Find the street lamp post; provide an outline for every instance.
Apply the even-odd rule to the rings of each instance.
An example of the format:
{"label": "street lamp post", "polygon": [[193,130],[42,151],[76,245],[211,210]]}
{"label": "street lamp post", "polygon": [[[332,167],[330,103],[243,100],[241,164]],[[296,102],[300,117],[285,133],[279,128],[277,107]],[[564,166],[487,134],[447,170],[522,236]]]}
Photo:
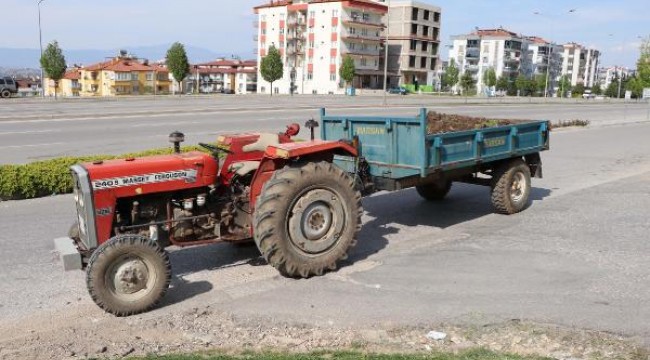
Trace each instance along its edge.
{"label": "street lamp post", "polygon": [[386,29],[384,47],[384,68],[383,91],[383,106],[387,105],[387,93],[388,71],[388,49],[389,43],[390,21],[390,0],[387,0],[388,11],[387,14]]}
{"label": "street lamp post", "polygon": [[[40,7],[41,3],[46,0],[39,0],[37,5],[38,9],[38,17],[39,35],[40,55],[42,59],[43,53],[42,37],[41,22],[41,14]],[[40,66],[41,74],[41,97],[44,97],[44,90],[45,92],[44,83],[44,71],[42,65]],[[40,64],[40,60],[39,58],[39,62]]]}

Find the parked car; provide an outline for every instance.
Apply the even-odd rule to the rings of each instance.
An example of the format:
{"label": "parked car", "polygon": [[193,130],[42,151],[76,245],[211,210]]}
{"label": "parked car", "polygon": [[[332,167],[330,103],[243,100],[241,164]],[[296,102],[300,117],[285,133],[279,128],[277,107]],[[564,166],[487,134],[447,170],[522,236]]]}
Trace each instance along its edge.
{"label": "parked car", "polygon": [[18,87],[16,82],[10,77],[2,77],[4,78],[0,78],[0,97],[3,98],[9,98],[12,94],[16,94],[18,91]]}
{"label": "parked car", "polygon": [[406,95],[410,92],[404,87],[400,87],[402,86],[398,87],[395,87],[391,88],[388,90],[389,94],[397,94],[402,95]]}

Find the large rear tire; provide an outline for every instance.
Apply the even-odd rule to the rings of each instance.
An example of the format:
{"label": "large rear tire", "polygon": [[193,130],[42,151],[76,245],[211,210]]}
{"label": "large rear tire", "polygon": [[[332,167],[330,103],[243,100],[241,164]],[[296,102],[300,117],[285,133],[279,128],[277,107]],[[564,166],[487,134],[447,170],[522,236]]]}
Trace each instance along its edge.
{"label": "large rear tire", "polygon": [[491,199],[494,207],[498,213],[510,215],[517,213],[525,209],[529,202],[529,198],[531,190],[531,176],[530,169],[526,163],[520,159],[516,159],[505,164],[495,170],[492,181],[492,188]]}
{"label": "large rear tire", "polygon": [[264,258],[282,274],[289,277],[301,277],[305,278],[315,275],[321,275],[326,271],[336,269],[338,261],[346,258],[348,250],[356,243],[355,237],[361,226],[361,194],[354,189],[354,180],[342,170],[329,162],[320,162],[291,167],[286,167],[275,172],[265,184],[257,202],[254,217],[254,239]]}
{"label": "large rear tire", "polygon": [[447,180],[441,180],[435,182],[416,186],[416,191],[420,196],[428,201],[439,201],[444,199],[449,192],[452,186],[452,182]]}
{"label": "large rear tire", "polygon": [[171,267],[167,253],[155,242],[146,237],[135,235],[118,235],[100,246],[91,256],[87,268],[87,285],[90,296],[97,305],[107,312],[119,316],[127,316],[148,311],[157,305],[168,289],[171,278]]}

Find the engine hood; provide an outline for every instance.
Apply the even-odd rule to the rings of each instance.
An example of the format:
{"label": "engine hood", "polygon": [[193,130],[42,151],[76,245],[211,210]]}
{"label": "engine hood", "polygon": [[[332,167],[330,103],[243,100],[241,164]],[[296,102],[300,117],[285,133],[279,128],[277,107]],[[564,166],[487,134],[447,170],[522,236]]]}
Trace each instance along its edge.
{"label": "engine hood", "polygon": [[[205,186],[214,183],[218,165],[216,160],[210,155],[200,152],[189,152],[189,153],[111,160],[82,164],[89,174],[92,190],[96,191],[111,190],[120,191],[124,189],[131,195],[173,190],[185,187]],[[133,194],[133,187],[137,190]]]}

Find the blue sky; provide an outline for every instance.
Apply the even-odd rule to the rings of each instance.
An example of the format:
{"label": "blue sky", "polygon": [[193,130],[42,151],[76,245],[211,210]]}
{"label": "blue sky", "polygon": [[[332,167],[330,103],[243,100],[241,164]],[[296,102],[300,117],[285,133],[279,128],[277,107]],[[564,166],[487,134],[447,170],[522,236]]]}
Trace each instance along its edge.
{"label": "blue sky", "polygon": [[[43,36],[44,43],[56,39],[66,49],[109,49],[162,44],[178,41],[222,54],[238,54],[249,58],[254,47],[252,22],[255,18],[251,8],[267,0],[113,0],[109,1],[85,0],[45,0],[42,5]],[[598,48],[603,52],[602,65],[634,65],[638,54],[639,36],[650,36],[648,17],[650,6],[647,0],[546,0],[421,0],[443,7],[442,34],[443,45],[449,44],[449,36],[469,32],[477,26],[482,28],[502,26],[516,32],[541,36],[557,42],[573,41]],[[38,48],[37,8],[35,0],[2,0],[3,29],[14,29],[10,34],[0,37],[0,47],[21,48]],[[447,58],[446,48],[441,46],[442,57]],[[575,13],[567,13],[571,9],[576,9]],[[536,11],[543,15],[532,15]]]}

